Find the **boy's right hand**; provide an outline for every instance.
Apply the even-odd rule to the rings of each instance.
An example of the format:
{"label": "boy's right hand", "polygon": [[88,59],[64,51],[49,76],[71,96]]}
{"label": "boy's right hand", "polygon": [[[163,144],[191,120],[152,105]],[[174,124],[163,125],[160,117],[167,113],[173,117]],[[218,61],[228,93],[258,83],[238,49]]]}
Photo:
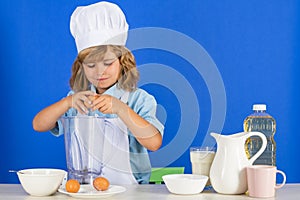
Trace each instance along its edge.
{"label": "boy's right hand", "polygon": [[75,108],[77,110],[82,114],[88,114],[89,110],[87,109],[90,109],[92,104],[91,97],[95,96],[97,94],[89,90],[88,91],[84,91],[78,92],[73,94],[72,97],[71,107]]}

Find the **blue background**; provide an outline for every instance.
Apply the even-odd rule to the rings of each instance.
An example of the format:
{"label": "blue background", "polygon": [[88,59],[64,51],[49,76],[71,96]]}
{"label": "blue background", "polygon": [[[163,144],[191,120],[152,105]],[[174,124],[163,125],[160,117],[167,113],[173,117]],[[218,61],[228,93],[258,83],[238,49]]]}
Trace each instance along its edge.
{"label": "blue background", "polygon": [[[277,167],[286,172],[288,183],[300,182],[300,175],[298,165],[300,152],[298,143],[300,139],[299,128],[299,75],[300,5],[298,0],[264,0],[242,1],[192,0],[162,1],[156,0],[146,1],[128,0],[126,1],[111,1],[118,3],[125,13],[131,29],[146,27],[162,27],[182,33],[199,43],[206,51],[217,66],[223,81],[226,93],[226,116],[222,133],[227,134],[241,131],[244,118],[251,113],[252,103],[266,103],[268,111],[277,120],[277,131],[275,137],[277,144]],[[57,138],[48,133],[36,133],[32,128],[32,120],[36,113],[46,106],[64,97],[69,89],[68,82],[71,72],[71,66],[77,54],[74,42],[69,31],[69,18],[74,9],[78,6],[97,2],[90,0],[49,1],[33,0],[2,0],[0,4],[0,65],[1,69],[0,78],[2,88],[1,93],[1,135],[0,183],[18,183],[16,175],[8,173],[8,169],[19,169],[35,167],[45,167],[66,168],[63,137]],[[138,66],[149,63],[159,63],[173,68],[189,82],[197,97],[198,105],[189,105],[199,109],[201,117],[197,133],[183,133],[195,135],[192,141],[184,142],[194,146],[201,145],[204,137],[207,133],[211,115],[211,101],[209,92],[203,78],[186,60],[173,53],[156,49],[142,49],[134,52]],[[162,148],[169,145],[176,136],[181,122],[180,104],[174,92],[167,87],[158,83],[141,86],[155,96],[161,108],[159,114],[165,123],[166,127]],[[183,153],[169,166],[186,166],[186,173],[191,173],[188,145]],[[155,74],[142,74],[141,80],[150,79]],[[174,80],[179,88],[181,83]],[[166,75],[167,80],[173,77]],[[190,118],[190,124],[195,121]]]}

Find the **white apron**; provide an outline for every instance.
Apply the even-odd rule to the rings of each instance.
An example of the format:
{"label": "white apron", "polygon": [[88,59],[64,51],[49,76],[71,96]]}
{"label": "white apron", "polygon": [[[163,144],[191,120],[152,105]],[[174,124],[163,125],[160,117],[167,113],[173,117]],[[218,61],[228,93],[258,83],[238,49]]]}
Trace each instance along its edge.
{"label": "white apron", "polygon": [[[103,165],[102,172],[102,176],[107,177],[111,184],[137,184],[137,182],[133,175],[131,168],[130,160],[129,143],[127,126],[122,122],[120,118],[110,118],[104,119],[111,123],[111,124],[116,127],[112,129],[108,128],[105,131],[105,138],[103,148],[103,154],[102,161]],[[127,103],[129,95],[129,91],[124,93],[120,100],[125,103]]]}

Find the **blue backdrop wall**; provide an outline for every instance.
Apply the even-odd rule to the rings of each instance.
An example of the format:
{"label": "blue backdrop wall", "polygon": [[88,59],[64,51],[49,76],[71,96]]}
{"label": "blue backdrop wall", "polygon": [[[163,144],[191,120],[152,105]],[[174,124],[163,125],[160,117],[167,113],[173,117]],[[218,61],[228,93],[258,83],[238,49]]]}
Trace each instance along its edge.
{"label": "blue backdrop wall", "polygon": [[[242,131],[244,118],[251,113],[252,103],[266,103],[268,111],[277,120],[277,129],[275,137],[277,144],[277,167],[286,172],[288,183],[300,182],[300,174],[296,164],[299,160],[299,146],[300,136],[298,132],[299,94],[299,76],[300,12],[299,1],[293,0],[277,1],[271,0],[235,1],[195,0],[159,1],[115,0],[125,12],[130,28],[128,46],[134,53],[141,75],[140,86],[156,97],[159,104],[158,109],[159,118],[165,123],[165,131],[162,149],[150,154],[153,166],[185,166],[186,173],[190,173],[189,146],[214,145],[209,135],[210,130],[229,134]],[[66,168],[63,137],[55,137],[48,133],[37,133],[32,128],[32,120],[36,113],[46,106],[64,97],[69,89],[68,83],[72,63],[77,54],[74,42],[69,31],[69,23],[70,15],[77,6],[95,3],[95,0],[50,1],[30,0],[4,0],[0,2],[1,35],[0,40],[1,94],[1,136],[0,183],[18,183],[16,175],[8,173],[8,169],[19,169],[37,167],[45,167]]]}

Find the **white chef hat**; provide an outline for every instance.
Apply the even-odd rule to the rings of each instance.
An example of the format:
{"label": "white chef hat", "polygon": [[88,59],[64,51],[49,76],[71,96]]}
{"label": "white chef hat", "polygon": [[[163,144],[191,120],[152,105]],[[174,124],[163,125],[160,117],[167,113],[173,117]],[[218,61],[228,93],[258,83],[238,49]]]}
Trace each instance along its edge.
{"label": "white chef hat", "polygon": [[115,4],[103,1],[104,2],[100,2],[86,6],[81,6],[76,8],[71,17],[70,24],[70,30],[73,37],[74,37],[78,52],[89,47],[101,45],[125,45],[127,39],[128,25],[124,14],[120,8]]}

